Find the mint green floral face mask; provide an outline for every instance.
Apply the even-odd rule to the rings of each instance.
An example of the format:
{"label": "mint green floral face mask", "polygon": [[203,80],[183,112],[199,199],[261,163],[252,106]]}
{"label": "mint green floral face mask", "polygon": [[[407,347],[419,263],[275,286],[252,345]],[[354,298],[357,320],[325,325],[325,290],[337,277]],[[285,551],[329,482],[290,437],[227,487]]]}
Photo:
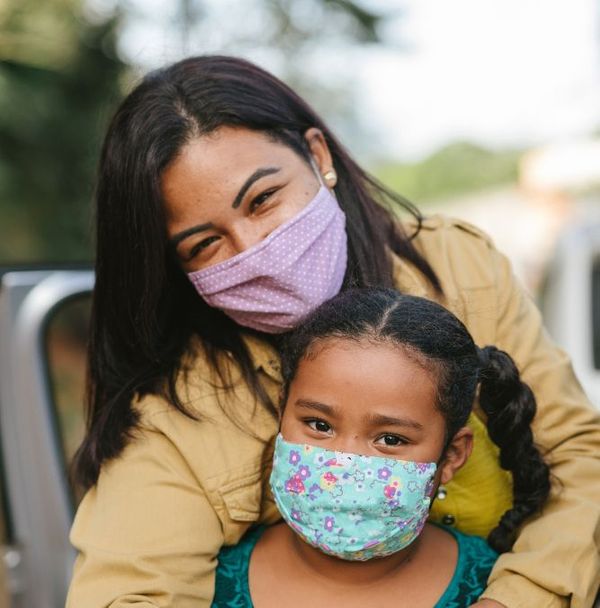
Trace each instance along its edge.
{"label": "mint green floral face mask", "polygon": [[408,546],[421,532],[428,516],[436,464],[415,462],[332,451],[310,445],[289,443],[279,434],[276,441],[272,474],[270,480],[272,491],[278,508],[286,522],[308,543],[326,553],[347,560],[363,561],[392,554]]}

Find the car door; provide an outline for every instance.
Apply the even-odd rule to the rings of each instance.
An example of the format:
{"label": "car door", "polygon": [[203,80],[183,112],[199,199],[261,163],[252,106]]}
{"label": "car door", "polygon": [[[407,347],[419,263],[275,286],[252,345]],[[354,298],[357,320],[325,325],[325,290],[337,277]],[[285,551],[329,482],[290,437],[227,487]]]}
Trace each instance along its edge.
{"label": "car door", "polygon": [[7,606],[29,608],[58,608],[64,605],[74,557],[68,538],[77,498],[69,482],[68,469],[71,457],[82,433],[85,352],[90,296],[94,278],[90,269],[3,269],[0,275],[0,476],[4,534],[1,540],[3,548],[2,576],[0,594]]}

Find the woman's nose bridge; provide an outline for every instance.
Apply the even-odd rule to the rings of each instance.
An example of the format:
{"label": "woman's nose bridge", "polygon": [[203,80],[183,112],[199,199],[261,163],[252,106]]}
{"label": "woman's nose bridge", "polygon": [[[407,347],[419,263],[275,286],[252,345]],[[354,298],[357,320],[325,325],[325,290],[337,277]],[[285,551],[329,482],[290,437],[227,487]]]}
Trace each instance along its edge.
{"label": "woman's nose bridge", "polygon": [[233,247],[238,254],[244,251],[262,241],[271,232],[270,228],[261,224],[245,221],[241,221],[233,224],[230,228],[229,233]]}

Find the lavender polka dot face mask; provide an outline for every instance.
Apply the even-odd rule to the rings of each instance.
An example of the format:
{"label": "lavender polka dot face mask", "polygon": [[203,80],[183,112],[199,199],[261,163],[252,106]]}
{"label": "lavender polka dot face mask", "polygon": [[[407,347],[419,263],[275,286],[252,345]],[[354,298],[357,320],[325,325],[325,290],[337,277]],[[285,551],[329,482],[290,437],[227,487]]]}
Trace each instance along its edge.
{"label": "lavender polka dot face mask", "polygon": [[345,217],[334,196],[327,187],[321,186],[314,199],[292,219],[277,228],[258,244],[219,264],[188,274],[190,280],[204,300],[210,305],[221,310],[241,325],[268,333],[280,333],[292,329],[315,308],[338,293],[342,285],[347,263],[347,238],[345,228]]}

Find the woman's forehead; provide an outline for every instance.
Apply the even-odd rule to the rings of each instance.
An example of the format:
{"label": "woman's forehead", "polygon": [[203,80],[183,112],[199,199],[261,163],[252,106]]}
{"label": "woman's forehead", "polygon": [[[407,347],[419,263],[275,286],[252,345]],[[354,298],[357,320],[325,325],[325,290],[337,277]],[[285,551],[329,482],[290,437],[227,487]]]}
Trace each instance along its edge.
{"label": "woman's forehead", "polygon": [[210,133],[193,138],[185,144],[179,153],[167,167],[163,173],[163,181],[170,181],[176,176],[182,173],[190,174],[199,179],[209,180],[215,177],[221,179],[238,174],[243,174],[257,163],[276,160],[287,162],[297,156],[290,148],[270,137],[268,133],[241,128],[231,127],[222,127]]}
{"label": "woman's forehead", "polygon": [[283,169],[295,168],[303,162],[295,152],[283,144],[274,140],[266,133],[241,128],[223,127],[211,133],[197,137],[188,142],[163,172],[161,180],[162,195],[168,218],[174,221],[184,215],[191,205],[218,203],[225,199],[233,201],[245,181],[258,170],[278,168]]}

